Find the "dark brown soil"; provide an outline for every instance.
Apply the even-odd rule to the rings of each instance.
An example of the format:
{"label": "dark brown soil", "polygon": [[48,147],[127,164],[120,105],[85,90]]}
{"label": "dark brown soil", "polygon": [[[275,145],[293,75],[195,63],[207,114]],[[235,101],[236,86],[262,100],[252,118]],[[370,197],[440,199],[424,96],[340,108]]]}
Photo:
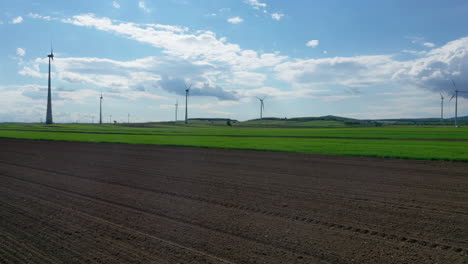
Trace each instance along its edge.
{"label": "dark brown soil", "polygon": [[0,139],[0,263],[468,263],[468,163],[454,163],[309,155],[282,153],[191,148]]}

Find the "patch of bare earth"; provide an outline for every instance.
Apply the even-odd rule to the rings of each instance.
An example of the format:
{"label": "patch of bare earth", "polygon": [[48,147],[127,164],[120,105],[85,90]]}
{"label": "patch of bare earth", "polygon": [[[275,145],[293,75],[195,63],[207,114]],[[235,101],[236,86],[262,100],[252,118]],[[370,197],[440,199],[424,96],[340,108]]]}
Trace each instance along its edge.
{"label": "patch of bare earth", "polygon": [[457,163],[344,157],[264,152],[191,148],[0,139],[0,263],[467,263],[468,256],[468,163]]}

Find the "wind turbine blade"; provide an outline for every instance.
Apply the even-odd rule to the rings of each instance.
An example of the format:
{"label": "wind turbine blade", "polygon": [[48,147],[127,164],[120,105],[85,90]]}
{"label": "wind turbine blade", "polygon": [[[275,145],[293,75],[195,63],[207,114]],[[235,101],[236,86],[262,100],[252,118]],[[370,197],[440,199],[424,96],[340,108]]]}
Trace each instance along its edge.
{"label": "wind turbine blade", "polygon": [[451,100],[455,97],[455,93],[454,96],[453,94],[449,101],[453,101]]}
{"label": "wind turbine blade", "polygon": [[51,59],[54,60],[53,49],[53,45],[51,41],[51,52],[50,56],[51,54]]}

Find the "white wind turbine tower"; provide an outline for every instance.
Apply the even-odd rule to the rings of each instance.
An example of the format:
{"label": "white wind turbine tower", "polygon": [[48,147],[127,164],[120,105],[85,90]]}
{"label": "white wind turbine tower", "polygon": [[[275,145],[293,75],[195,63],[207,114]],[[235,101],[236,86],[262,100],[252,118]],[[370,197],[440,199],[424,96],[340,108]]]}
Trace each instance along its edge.
{"label": "white wind turbine tower", "polygon": [[49,60],[48,71],[48,90],[47,103],[46,120],[46,124],[53,124],[52,109],[51,89],[51,62],[54,59],[53,48],[51,44],[51,52],[48,56]]}
{"label": "white wind turbine tower", "polygon": [[175,122],[177,122],[178,108],[178,100],[176,100],[175,107]]}
{"label": "white wind turbine tower", "polygon": [[457,128],[459,127],[458,122],[458,93],[468,93],[467,91],[463,91],[457,90],[457,88],[454,81],[452,80],[451,79],[454,89],[455,89],[454,93],[451,98],[450,101],[455,97],[455,127]]}
{"label": "white wind turbine tower", "polygon": [[192,85],[191,83],[188,87],[185,83],[185,89],[186,87],[185,93],[186,91],[186,96],[185,113],[185,124],[188,124],[188,97],[190,89]]}
{"label": "white wind turbine tower", "polygon": [[103,98],[102,93],[101,91],[100,102],[100,113],[99,120],[99,124],[102,124],[102,102]]}
{"label": "white wind turbine tower", "polygon": [[443,122],[444,118],[443,114],[444,110],[444,97],[442,93],[440,93],[441,99],[441,122]]}
{"label": "white wind turbine tower", "polygon": [[259,99],[260,103],[260,118],[262,121],[263,117],[264,105],[264,101],[266,97],[266,96],[262,98],[258,97],[255,98]]}

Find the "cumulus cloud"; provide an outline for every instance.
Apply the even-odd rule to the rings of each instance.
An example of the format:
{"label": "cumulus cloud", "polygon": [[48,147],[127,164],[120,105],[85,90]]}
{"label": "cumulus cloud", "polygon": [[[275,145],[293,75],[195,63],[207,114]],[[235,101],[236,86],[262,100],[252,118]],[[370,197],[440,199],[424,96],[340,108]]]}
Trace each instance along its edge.
{"label": "cumulus cloud", "polygon": [[229,78],[229,82],[231,85],[238,86],[256,87],[261,86],[263,85],[267,78],[266,74],[253,72],[243,71],[239,71],[237,72],[233,72],[232,74],[232,78]]}
{"label": "cumulus cloud", "polygon": [[[79,84],[99,88],[103,88],[116,94],[124,94],[128,98],[134,98],[135,93],[143,92],[149,96],[153,96],[159,92],[153,88],[159,88],[167,92],[178,94],[182,94],[185,89],[183,85],[186,79],[193,83],[192,96],[212,96],[222,100],[237,100],[235,93],[227,91],[220,86],[212,84],[212,75],[216,75],[217,67],[207,64],[194,63],[184,60],[180,60],[167,57],[148,57],[130,61],[120,61],[98,58],[62,58],[55,60],[55,74],[53,78],[73,84]],[[23,67],[19,74],[33,77],[44,78],[47,74],[40,71],[40,65],[47,65],[47,59],[40,58],[36,60],[29,65]]]}
{"label": "cumulus cloud", "polygon": [[10,22],[13,24],[18,24],[23,22],[23,17],[19,16],[15,18]]}
{"label": "cumulus cloud", "polygon": [[433,49],[415,60],[403,63],[401,68],[393,74],[393,79],[399,80],[408,81],[415,85],[435,91],[444,91],[448,93],[453,93],[454,88],[452,87],[451,80],[454,80],[459,88],[464,90],[468,90],[468,37],[452,41],[441,47]]}
{"label": "cumulus cloud", "polygon": [[411,43],[416,44],[429,48],[434,48],[436,46],[435,44],[431,42],[425,41],[424,37],[417,36],[414,36],[410,37],[405,37],[411,40]]}
{"label": "cumulus cloud", "polygon": [[398,86],[402,84],[430,90],[436,92],[442,91],[453,94],[453,88],[450,80],[454,80],[459,88],[468,90],[468,37],[452,41],[443,46],[436,48],[424,53],[419,53],[417,58],[405,61],[397,60],[396,55],[385,55],[342,57],[315,59],[298,59],[281,63],[274,68],[277,78],[288,82],[297,87],[315,87],[326,84],[338,85],[346,87],[362,87],[382,84]]}
{"label": "cumulus cloud", "polygon": [[246,3],[253,7],[255,9],[266,8],[267,6],[267,4],[265,3],[263,3],[258,0],[246,0]]}
{"label": "cumulus cloud", "polygon": [[118,2],[114,1],[113,0],[112,4],[114,8],[119,9],[120,8],[120,4]]}
{"label": "cumulus cloud", "polygon": [[277,21],[281,20],[284,15],[285,14],[283,14],[279,12],[271,12],[269,9],[266,3],[262,2],[259,0],[246,0],[245,3],[246,3],[254,9],[259,11]]}
{"label": "cumulus cloud", "polygon": [[139,3],[138,1],[138,7],[144,11],[144,12],[148,13],[152,12],[150,11],[152,10],[147,7],[145,2],[144,1],[140,1]]}
{"label": "cumulus cloud", "polygon": [[180,78],[171,78],[164,76],[156,85],[161,88],[169,92],[181,95],[185,95],[185,89],[191,85],[189,95],[192,96],[210,96],[215,97],[221,100],[238,100],[236,92],[232,91],[225,91],[222,87],[218,86],[212,86],[207,83],[205,83],[200,86],[190,84],[186,81]]}
{"label": "cumulus cloud", "polygon": [[47,76],[47,74],[43,73],[41,73],[40,68],[38,63],[32,63],[24,66],[23,67],[19,72],[20,75],[33,77],[40,78],[46,78]]}
{"label": "cumulus cloud", "polygon": [[281,19],[284,15],[285,14],[277,13],[272,13],[271,16],[273,19],[278,21],[281,20]]}
{"label": "cumulus cloud", "polygon": [[430,42],[425,42],[424,41],[423,46],[431,48],[435,47],[435,44]]}
{"label": "cumulus cloud", "polygon": [[168,28],[153,27],[147,24],[142,25],[133,23],[118,22],[105,17],[97,17],[93,14],[84,14],[75,16],[61,21],[68,23],[78,26],[91,27],[101,31],[109,32],[144,43],[148,43],[158,48],[162,48],[164,53],[178,58],[197,60],[204,60],[213,63],[225,63],[243,69],[257,69],[263,67],[271,67],[286,59],[286,56],[281,56],[277,53],[267,53],[259,54],[255,51],[241,49],[239,45],[227,42],[226,38],[217,38],[216,34],[210,31],[196,31],[195,33],[179,32],[174,31]]}
{"label": "cumulus cloud", "polygon": [[19,56],[23,57],[26,53],[26,50],[22,48],[17,48],[16,50],[16,54]]}
{"label": "cumulus cloud", "polygon": [[419,56],[423,55],[427,53],[428,52],[424,50],[422,51],[413,50],[407,49],[402,50],[403,53],[411,54],[412,55]]}
{"label": "cumulus cloud", "polygon": [[53,20],[53,18],[49,16],[44,16],[34,13],[29,13],[28,16],[32,18],[38,19],[49,20],[47,21]]}
{"label": "cumulus cloud", "polygon": [[391,55],[381,55],[379,56],[367,56],[345,57],[326,58],[316,59],[296,59],[298,60],[282,63],[274,68],[277,73],[277,77],[282,80],[287,81],[297,86],[310,86],[310,84],[326,84],[332,83],[341,85],[358,87],[359,86],[366,86],[384,80],[389,80],[389,73],[398,69],[398,63],[393,60]]}
{"label": "cumulus cloud", "polygon": [[[197,31],[193,32],[189,29],[165,25],[149,25],[114,21],[105,17],[97,17],[92,14],[82,14],[60,21],[78,26],[87,27],[114,34],[159,48],[165,56],[161,65],[151,61],[158,61],[162,58],[143,58],[138,60],[125,62],[112,62],[110,68],[103,60],[97,76],[92,75],[95,71],[92,64],[82,65],[83,69],[71,68],[58,75],[64,79],[79,81],[83,79],[89,82],[108,87],[138,89],[147,89],[163,79],[170,80],[176,79],[189,80],[194,83],[194,88],[203,89],[218,98],[229,98],[230,96],[222,94],[221,89],[228,94],[235,87],[237,92],[235,96],[241,98],[243,94],[236,88],[249,87],[262,87],[267,79],[285,81],[291,90],[315,90],[330,86],[340,90],[344,96],[359,96],[352,88],[384,85],[411,85],[436,91],[445,90],[451,92],[450,79],[454,79],[460,89],[468,89],[468,42],[467,38],[462,38],[425,52],[419,52],[417,57],[409,60],[399,60],[399,54],[389,54],[368,56],[364,55],[358,56],[313,59],[294,59],[274,53],[261,53],[251,50],[242,49],[239,45],[229,42],[224,38],[218,38],[212,31]],[[33,63],[24,66],[21,73],[38,76],[41,74]],[[128,70],[129,65],[137,65],[146,60],[150,61],[145,68],[132,67]],[[162,89],[170,90],[166,85]],[[335,98],[340,95],[329,95]],[[85,68],[93,69],[86,72]]]}
{"label": "cumulus cloud", "polygon": [[[258,53],[252,50],[241,49],[239,45],[229,43],[223,38],[217,38],[214,33],[207,31],[198,31],[194,33],[188,33],[189,29],[170,25],[125,23],[113,21],[107,18],[98,18],[91,14],[85,14],[66,19],[60,21],[78,26],[95,28],[102,31],[114,33],[143,43],[147,43],[162,49],[164,56],[148,57],[130,61],[119,61],[100,58],[60,58],[55,61],[56,77],[60,80],[72,83],[80,83],[108,89],[115,91],[149,91],[156,86],[167,92],[172,92],[162,79],[169,80],[184,79],[194,83],[193,96],[213,96],[223,100],[233,100],[237,98],[235,94],[229,92],[223,87],[251,86],[261,86],[266,79],[266,75],[254,71],[273,67],[287,58],[276,53]],[[43,77],[46,73],[40,71],[40,65],[47,64],[47,59],[41,58],[23,65],[19,73],[23,75],[35,77]]]}
{"label": "cumulus cloud", "polygon": [[241,17],[237,16],[238,17],[233,17],[228,19],[227,21],[232,24],[238,24],[243,22],[244,21]]}
{"label": "cumulus cloud", "polygon": [[314,47],[314,48],[318,46],[319,44],[319,40],[311,40],[307,42],[306,45],[306,46],[310,47]]}

